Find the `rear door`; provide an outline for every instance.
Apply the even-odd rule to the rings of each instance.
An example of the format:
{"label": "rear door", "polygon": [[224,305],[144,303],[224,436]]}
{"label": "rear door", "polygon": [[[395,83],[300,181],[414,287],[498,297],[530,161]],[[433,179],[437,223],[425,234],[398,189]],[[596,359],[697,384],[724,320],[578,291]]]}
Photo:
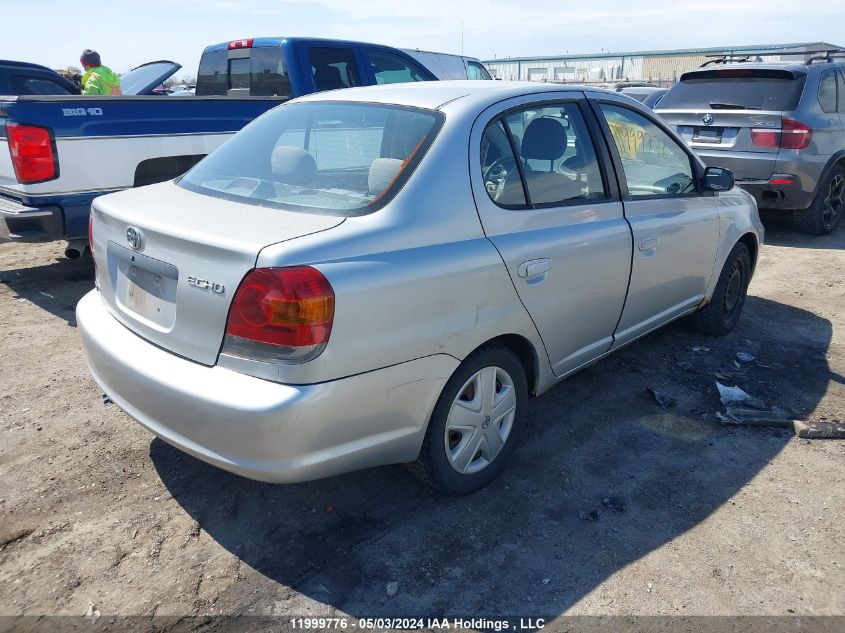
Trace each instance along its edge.
{"label": "rear door", "polygon": [[620,182],[626,217],[633,231],[633,253],[630,283],[624,309],[616,331],[614,345],[619,346],[694,308],[703,298],[714,268],[719,234],[718,214],[713,196],[699,191],[699,165],[686,147],[663,128],[661,123],[642,109],[635,109],[624,99],[596,94],[596,104],[607,137],[612,140],[610,144]]}
{"label": "rear door", "polygon": [[470,166],[473,191],[484,231],[501,255],[517,291],[543,341],[555,374],[562,376],[611,349],[613,331],[621,314],[629,277],[631,257],[631,236],[615,184],[603,166],[609,163],[604,146],[595,140],[601,136],[581,94],[568,92],[536,102],[537,95],[509,100],[487,110],[476,122],[471,135]]}
{"label": "rear door", "polygon": [[781,128],[783,113],[795,110],[802,94],[806,73],[795,70],[764,68],[735,68],[729,67],[694,71],[684,74],[679,82],[663,96],[656,110],[698,154],[708,165],[730,168],[738,180],[768,180],[774,172],[779,149],[778,132]]}

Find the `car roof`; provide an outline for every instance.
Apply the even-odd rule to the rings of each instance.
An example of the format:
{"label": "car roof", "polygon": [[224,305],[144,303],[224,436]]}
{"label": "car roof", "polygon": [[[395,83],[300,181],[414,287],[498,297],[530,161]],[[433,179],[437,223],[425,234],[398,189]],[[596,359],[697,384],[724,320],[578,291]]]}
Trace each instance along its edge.
{"label": "car roof", "polygon": [[297,98],[293,102],[338,101],[371,102],[436,109],[454,101],[471,98],[483,107],[516,96],[557,92],[566,92],[579,93],[586,89],[596,90],[610,94],[619,94],[614,91],[594,88],[581,85],[566,85],[550,83],[477,80],[450,80],[400,83],[352,88],[316,93]]}
{"label": "car roof", "polygon": [[0,59],[0,66],[15,67],[34,69],[46,71],[57,74],[51,69],[45,66],[29,62],[16,61]]}

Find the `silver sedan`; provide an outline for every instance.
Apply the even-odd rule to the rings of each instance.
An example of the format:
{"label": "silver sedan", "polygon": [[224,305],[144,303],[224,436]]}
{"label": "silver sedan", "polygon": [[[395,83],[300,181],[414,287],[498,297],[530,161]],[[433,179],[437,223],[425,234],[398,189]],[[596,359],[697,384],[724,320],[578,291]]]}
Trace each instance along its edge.
{"label": "silver sedan", "polygon": [[91,216],[91,243],[96,266],[96,288],[77,305],[78,323],[92,375],[114,402],[160,438],[198,458],[247,477],[274,482],[299,482],[378,465],[407,462],[421,478],[445,492],[469,492],[485,485],[500,472],[524,430],[528,395],[539,395],[570,374],[671,321],[688,315],[691,326],[716,336],[729,332],[739,320],[764,233],[752,197],[734,186],[730,171],[705,166],[658,116],[618,93],[574,87],[498,82],[426,82],[328,92],[297,99],[261,116],[178,180],[97,198]]}

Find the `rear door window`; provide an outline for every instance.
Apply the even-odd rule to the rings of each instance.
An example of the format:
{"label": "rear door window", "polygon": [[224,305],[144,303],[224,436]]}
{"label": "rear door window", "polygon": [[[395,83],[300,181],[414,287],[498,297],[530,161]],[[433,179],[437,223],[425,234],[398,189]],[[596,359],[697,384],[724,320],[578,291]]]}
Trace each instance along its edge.
{"label": "rear door window", "polygon": [[369,50],[368,54],[372,70],[377,84],[387,84],[409,82],[424,81],[428,79],[425,73],[418,66],[398,55],[382,51]]}
{"label": "rear door window", "polygon": [[346,88],[360,85],[358,70],[353,51],[348,48],[324,47],[311,47],[309,57],[315,89],[317,92],[321,91]]}
{"label": "rear door window", "polygon": [[836,71],[829,71],[822,76],[819,87],[818,96],[818,100],[822,110],[827,113],[833,113],[837,111],[837,86]]}
{"label": "rear door window", "polygon": [[771,111],[792,111],[797,108],[804,85],[805,74],[792,79],[790,73],[773,73],[763,74],[750,70],[726,70],[703,73],[688,73],[661,98],[660,109],[741,109]]}

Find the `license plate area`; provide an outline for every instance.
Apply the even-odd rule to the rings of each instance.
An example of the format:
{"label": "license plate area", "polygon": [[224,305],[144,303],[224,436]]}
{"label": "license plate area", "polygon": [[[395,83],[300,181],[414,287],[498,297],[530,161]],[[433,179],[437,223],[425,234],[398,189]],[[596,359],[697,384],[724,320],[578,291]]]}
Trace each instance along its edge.
{"label": "license plate area", "polygon": [[723,130],[720,128],[703,128],[699,127],[694,129],[694,133],[692,138],[692,142],[717,144],[721,143]]}
{"label": "license plate area", "polygon": [[176,311],[176,295],[178,280],[178,271],[176,267],[109,242],[108,245],[109,267],[115,302],[122,311],[156,329],[168,332],[175,325]]}

